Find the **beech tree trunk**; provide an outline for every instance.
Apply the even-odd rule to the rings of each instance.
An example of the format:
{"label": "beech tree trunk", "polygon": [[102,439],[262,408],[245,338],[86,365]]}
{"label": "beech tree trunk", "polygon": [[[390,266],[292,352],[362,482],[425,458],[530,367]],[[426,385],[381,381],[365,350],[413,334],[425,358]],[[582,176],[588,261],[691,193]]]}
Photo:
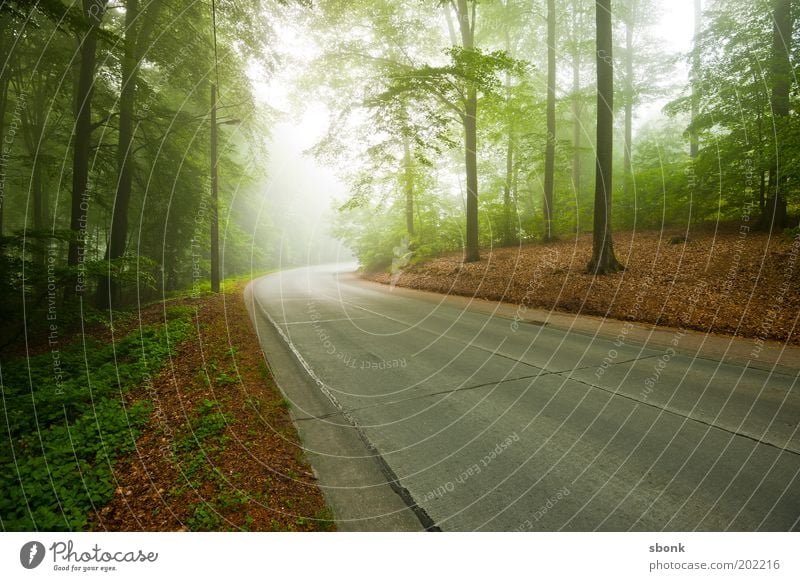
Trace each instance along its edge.
{"label": "beech tree trunk", "polygon": [[[470,83],[467,88],[464,111],[463,123],[465,138],[465,162],[467,195],[466,204],[466,235],[465,262],[472,262],[480,260],[479,247],[478,212],[477,140],[477,90],[474,84]],[[468,50],[474,49],[475,3],[464,0],[457,0],[456,7],[463,49]]]}
{"label": "beech tree trunk", "polygon": [[573,122],[572,133],[572,143],[573,147],[572,158],[572,183],[576,194],[580,193],[581,185],[581,157],[580,153],[581,133],[581,126],[580,119],[581,115],[580,76],[580,68],[581,64],[579,51],[576,49],[572,59],[572,71],[573,75],[572,84],[572,100],[571,105]]}
{"label": "beech tree trunk", "polygon": [[634,91],[633,80],[633,34],[635,19],[635,10],[634,3],[630,2],[631,11],[628,15],[628,20],[626,28],[625,80],[624,103],[624,141],[623,164],[623,196],[626,201],[631,200],[632,188],[632,118]]}
{"label": "beech tree trunk", "polygon": [[587,266],[588,272],[596,275],[612,273],[624,268],[614,256],[611,222],[612,162],[613,146],[613,76],[611,0],[596,0],[597,109],[597,129],[595,195],[593,227],[593,247],[592,256]]}
{"label": "beech tree trunk", "polygon": [[[121,75],[121,84],[119,112],[119,132],[117,156],[118,180],[112,215],[111,231],[104,259],[109,261],[122,257],[125,252],[127,243],[130,201],[132,192],[133,172],[134,116],[140,61],[151,36],[161,4],[153,2],[146,5],[143,11],[139,11],[139,0],[128,0],[126,5],[125,36]],[[109,306],[118,296],[119,290],[113,279],[107,276],[100,278],[95,301],[99,307]]]}
{"label": "beech tree trunk", "polygon": [[503,239],[504,245],[509,245],[515,242],[516,237],[512,235],[512,185],[514,176],[513,171],[514,152],[513,145],[513,138],[509,129],[509,134],[507,139],[506,160],[506,171],[503,189]]}
{"label": "beech tree trunk", "polygon": [[[516,233],[512,231],[512,212],[513,206],[512,191],[514,179],[514,124],[510,110],[511,100],[511,78],[510,73],[506,73],[505,83],[507,114],[507,118],[506,170],[503,191],[503,229],[502,236],[504,245],[510,245],[516,241]],[[513,57],[509,27],[511,20],[510,6],[507,0],[505,4],[506,20],[504,33],[506,54]]]}
{"label": "beech tree trunk", "polygon": [[792,25],[791,0],[773,0],[773,15],[774,21],[771,72],[771,103],[776,131],[775,157],[773,166],[770,171],[768,188],[769,194],[764,211],[759,220],[759,227],[770,232],[784,228],[787,224],[787,211],[786,200],[783,192],[786,180],[783,167],[788,160],[785,148],[784,137],[786,123],[781,119],[789,116],[789,101],[792,70],[790,60]]}
{"label": "beech tree trunk", "polygon": [[[698,83],[700,68],[699,52],[697,45],[701,28],[702,11],[701,6],[701,0],[694,0],[694,47],[692,59],[691,84],[691,122],[694,122],[699,113],[699,88]],[[693,158],[697,157],[699,150],[699,143],[696,131],[693,129],[690,133],[690,156]]]}
{"label": "beech tree trunk", "polygon": [[546,113],[547,135],[545,158],[544,193],[543,207],[544,221],[544,232],[543,237],[546,242],[553,239],[552,225],[554,178],[556,129],[555,106],[555,90],[556,68],[555,52],[556,32],[555,0],[547,0],[547,94]]}
{"label": "beech tree trunk", "polygon": [[79,49],[80,67],[76,86],[75,101],[76,111],[75,115],[72,187],[70,227],[72,235],[68,251],[68,265],[79,267],[79,272],[72,287],[67,287],[66,291],[67,295],[83,293],[85,281],[80,269],[85,257],[85,249],[88,209],[90,197],[88,186],[92,126],[91,109],[96,59],[97,33],[105,11],[107,0],[83,0],[83,12],[88,28],[81,40]]}
{"label": "beech tree trunk", "polygon": [[[117,184],[116,193],[112,207],[112,217],[110,235],[104,259],[109,261],[122,257],[126,248],[128,228],[128,213],[132,188],[132,156],[135,94],[138,77],[138,53],[136,31],[140,25],[137,19],[139,15],[138,0],[128,0],[126,4],[125,23],[125,36],[121,66],[121,84],[119,104],[119,129],[117,153]],[[118,292],[117,283],[109,276],[102,276],[98,282],[95,300],[96,305],[100,308],[109,307],[117,298]]]}
{"label": "beech tree trunk", "polygon": [[414,187],[413,164],[408,136],[404,136],[403,140],[404,154],[404,173],[405,205],[405,209],[407,233],[411,236],[415,235],[414,220]]}
{"label": "beech tree trunk", "polygon": [[4,66],[0,66],[0,177],[0,220],[0,237],[3,236],[3,221],[4,207],[6,203],[6,192],[7,157],[4,153],[2,145],[5,137],[5,115],[7,106],[8,90],[10,79],[8,57],[8,49],[7,44],[12,40],[9,34],[9,17],[5,14],[0,14],[0,54],[6,55],[6,61]]}

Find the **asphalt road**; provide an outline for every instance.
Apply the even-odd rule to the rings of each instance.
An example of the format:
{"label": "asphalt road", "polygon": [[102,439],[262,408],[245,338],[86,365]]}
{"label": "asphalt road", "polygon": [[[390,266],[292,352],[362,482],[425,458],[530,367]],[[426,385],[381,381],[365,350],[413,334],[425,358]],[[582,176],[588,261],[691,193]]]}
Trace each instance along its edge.
{"label": "asphalt road", "polygon": [[358,281],[344,264],[284,271],[257,280],[248,288],[263,347],[288,398],[310,458],[343,529],[540,530],[800,530],[800,389],[797,372],[764,370],[686,354],[679,331],[666,346],[657,347],[546,324],[532,324],[471,307],[464,302],[436,301]]}

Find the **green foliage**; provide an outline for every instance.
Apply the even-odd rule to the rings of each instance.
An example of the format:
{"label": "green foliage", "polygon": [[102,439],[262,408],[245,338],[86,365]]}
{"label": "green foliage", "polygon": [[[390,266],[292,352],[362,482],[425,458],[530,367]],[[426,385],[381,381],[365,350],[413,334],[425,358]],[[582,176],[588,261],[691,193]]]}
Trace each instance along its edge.
{"label": "green foliage", "polygon": [[233,420],[231,416],[220,411],[220,402],[204,399],[193,412],[186,430],[174,441],[173,450],[179,463],[185,484],[171,492],[175,495],[185,494],[188,489],[198,489],[209,483],[214,485],[220,492],[211,499],[207,499],[195,504],[186,523],[190,530],[195,531],[221,530],[224,526],[224,520],[219,512],[243,507],[249,499],[239,490],[227,491],[226,481],[219,470],[214,464],[214,458],[224,450],[228,439],[225,433],[227,427]]}
{"label": "green foliage", "polygon": [[133,386],[147,385],[172,353],[175,345],[190,334],[192,310],[173,309],[168,312],[169,324],[144,327],[113,344],[102,344],[90,339],[26,359],[5,360],[0,367],[3,413],[7,422],[9,437],[0,443],[0,487],[5,492],[0,501],[0,521],[4,530],[84,530],[89,512],[108,502],[113,494],[112,466],[115,459],[133,450],[140,429],[150,416],[151,406],[145,399],[126,406],[125,395]]}
{"label": "green foliage", "polygon": [[[730,2],[716,0],[706,5],[704,28],[690,57],[698,62],[695,85],[698,113],[688,125],[687,134],[694,132],[698,135],[700,148],[693,170],[696,185],[694,203],[701,203],[700,212],[708,216],[708,208],[717,205],[721,218],[739,218],[751,206],[762,207],[775,190],[768,190],[770,172],[775,173],[776,157],[780,151],[781,194],[791,206],[797,206],[800,169],[797,153],[800,134],[800,123],[796,114],[778,118],[772,110],[771,101],[773,84],[773,2]],[[687,116],[691,109],[692,96],[686,95],[673,100],[666,108],[674,116]],[[795,76],[798,71],[798,44],[795,38],[786,40]],[[790,97],[792,111],[797,109],[797,92],[793,91]]]}

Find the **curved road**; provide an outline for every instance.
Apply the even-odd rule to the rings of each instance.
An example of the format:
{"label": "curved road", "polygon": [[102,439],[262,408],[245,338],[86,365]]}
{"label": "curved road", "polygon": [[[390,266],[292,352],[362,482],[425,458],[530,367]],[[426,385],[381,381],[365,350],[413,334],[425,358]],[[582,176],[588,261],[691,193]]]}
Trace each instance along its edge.
{"label": "curved road", "polygon": [[797,372],[777,372],[701,358],[681,350],[682,335],[676,332],[673,344],[655,348],[553,325],[518,322],[482,306],[364,283],[351,274],[352,265],[333,265],[280,272],[254,281],[247,289],[264,350],[288,398],[310,459],[343,529],[546,530],[787,530],[800,528],[800,391]]}

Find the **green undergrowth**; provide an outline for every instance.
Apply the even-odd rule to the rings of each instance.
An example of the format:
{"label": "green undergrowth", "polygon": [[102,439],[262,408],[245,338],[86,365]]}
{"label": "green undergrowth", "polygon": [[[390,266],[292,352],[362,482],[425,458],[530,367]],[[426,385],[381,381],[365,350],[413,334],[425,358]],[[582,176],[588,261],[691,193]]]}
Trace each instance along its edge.
{"label": "green undergrowth", "polygon": [[225,434],[226,428],[234,420],[230,415],[222,412],[220,402],[204,399],[191,415],[189,423],[173,444],[173,450],[182,472],[183,482],[170,492],[175,496],[191,495],[201,488],[214,491],[206,501],[194,503],[185,524],[191,531],[204,531],[223,530],[227,528],[221,513],[242,508],[249,501],[245,494],[226,485],[226,479],[217,466],[217,460],[224,451],[229,439]]}
{"label": "green undergrowth", "polygon": [[0,525],[4,531],[38,530],[55,531],[84,530],[88,528],[90,511],[100,508],[111,499],[114,489],[112,467],[115,459],[133,451],[141,428],[148,420],[153,408],[146,398],[126,404],[126,394],[136,386],[150,387],[153,378],[174,352],[175,346],[192,332],[194,311],[191,307],[175,306],[167,310],[168,324],[157,324],[140,328],[111,344],[88,336],[59,349],[59,343],[51,343],[51,349],[40,355],[3,361],[0,365],[0,410],[8,431],[0,441]]}

